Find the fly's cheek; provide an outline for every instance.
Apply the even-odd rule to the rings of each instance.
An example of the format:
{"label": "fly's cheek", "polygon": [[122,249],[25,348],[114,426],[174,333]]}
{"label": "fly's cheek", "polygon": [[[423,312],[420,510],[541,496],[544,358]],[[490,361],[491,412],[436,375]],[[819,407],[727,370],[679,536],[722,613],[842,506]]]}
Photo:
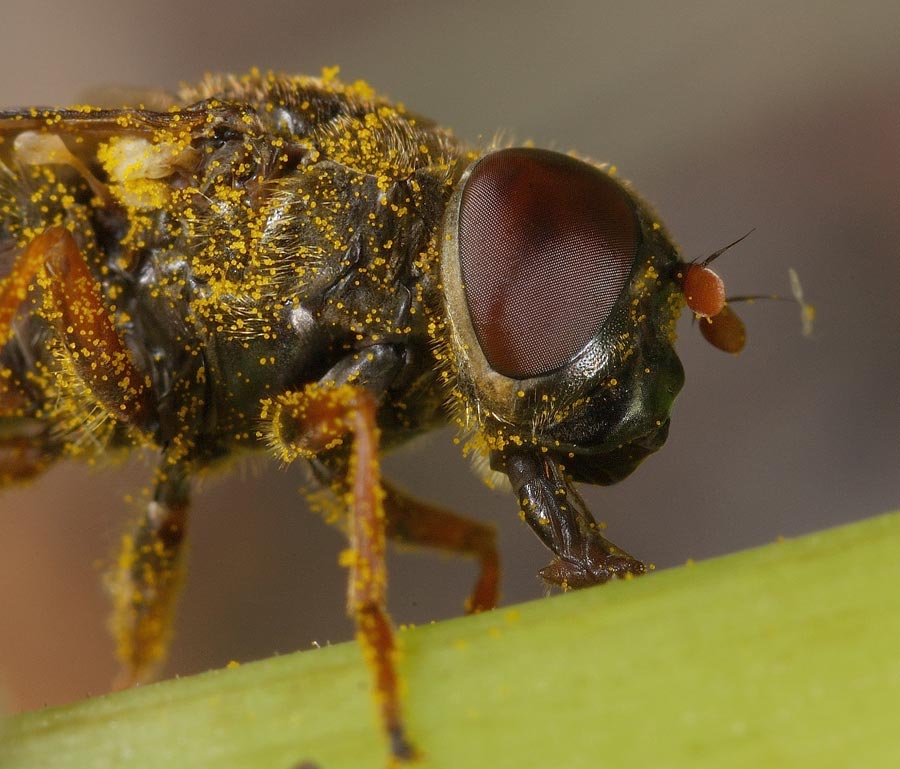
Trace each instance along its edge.
{"label": "fly's cheek", "polygon": [[640,231],[633,206],[624,190],[603,172],[588,164],[558,153],[526,148],[513,148],[488,154],[475,166],[464,188],[460,204],[458,238],[461,275],[472,326],[489,366],[503,376],[520,379],[544,375],[564,366],[593,339],[610,314],[626,286],[639,245]]}

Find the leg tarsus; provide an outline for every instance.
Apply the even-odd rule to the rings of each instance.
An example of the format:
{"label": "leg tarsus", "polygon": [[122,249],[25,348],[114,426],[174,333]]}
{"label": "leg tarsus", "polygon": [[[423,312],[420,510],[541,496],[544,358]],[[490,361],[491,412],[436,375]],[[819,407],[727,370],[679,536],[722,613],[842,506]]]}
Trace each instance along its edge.
{"label": "leg tarsus", "polygon": [[357,626],[357,639],[363,649],[368,663],[375,673],[375,696],[380,709],[392,757],[402,762],[412,761],[420,755],[408,737],[400,708],[399,679],[396,667],[399,656],[389,616],[383,607],[374,605],[358,608],[354,613]]}

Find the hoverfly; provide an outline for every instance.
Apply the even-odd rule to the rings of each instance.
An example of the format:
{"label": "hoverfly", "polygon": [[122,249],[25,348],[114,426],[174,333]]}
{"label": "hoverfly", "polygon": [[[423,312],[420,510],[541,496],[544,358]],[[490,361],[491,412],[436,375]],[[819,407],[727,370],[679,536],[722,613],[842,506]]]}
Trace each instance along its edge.
{"label": "hoverfly", "polygon": [[159,455],[153,495],[133,534],[125,537],[114,577],[114,626],[126,684],[147,679],[165,655],[180,580],[192,475],[241,452],[262,451],[285,463],[303,460],[333,497],[350,544],[340,561],[349,568],[349,607],[374,675],[380,714],[394,760],[415,756],[399,707],[393,631],[386,610],[385,538],[471,556],[480,566],[467,611],[490,610],[498,600],[499,561],[492,529],[412,498],[380,477],[378,453],[436,426],[455,421],[480,472],[510,484],[524,520],[554,554],[539,576],[550,586],[577,588],[644,572],[643,563],[605,538],[575,489],[575,483],[613,484],[663,445],[684,372],[673,348],[676,320],[685,304],[700,317],[715,345],[735,351],[743,344],[743,330],[726,303],[720,279],[705,265],[686,264],[652,209],[607,169],[563,154],[525,147],[469,148],[433,123],[379,97],[365,83],[343,84],[329,71],[321,79],[252,73],[245,77],[210,77],[164,102],[118,108],[25,109],[0,112],[0,474],[5,485],[35,477],[57,459],[85,459],[114,450],[147,447]]}

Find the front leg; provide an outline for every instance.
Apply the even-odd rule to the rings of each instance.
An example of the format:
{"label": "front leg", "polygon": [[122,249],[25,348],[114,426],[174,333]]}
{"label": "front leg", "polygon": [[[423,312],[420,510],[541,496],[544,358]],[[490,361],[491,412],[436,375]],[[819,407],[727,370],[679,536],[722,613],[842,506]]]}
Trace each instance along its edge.
{"label": "front leg", "polygon": [[605,582],[615,577],[619,578],[643,574],[646,570],[644,564],[602,536],[600,528],[579,496],[552,457],[542,453],[523,450],[495,456],[492,462],[507,474],[519,498],[521,510],[525,520],[540,538],[558,556],[539,573],[542,579],[549,584],[566,589],[578,588]]}
{"label": "front leg", "polygon": [[[335,475],[333,488],[343,498],[348,514],[347,531],[350,545],[340,560],[349,569],[348,611],[356,623],[358,639],[375,680],[375,696],[394,762],[412,761],[418,754],[407,736],[402,713],[397,665],[398,652],[386,604],[387,576],[385,558],[385,535],[386,519],[378,453],[379,433],[376,418],[378,405],[375,396],[362,383],[371,384],[366,364],[351,364],[302,390],[289,392],[263,404],[262,419],[269,424],[269,441],[282,459],[315,458],[320,454],[338,449],[351,439],[343,469]],[[375,379],[388,376],[381,370],[372,373]]]}

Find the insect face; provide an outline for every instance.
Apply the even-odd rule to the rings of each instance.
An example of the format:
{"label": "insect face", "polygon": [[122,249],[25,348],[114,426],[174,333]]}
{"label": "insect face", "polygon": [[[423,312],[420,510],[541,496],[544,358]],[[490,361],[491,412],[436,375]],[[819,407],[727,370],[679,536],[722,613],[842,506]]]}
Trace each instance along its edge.
{"label": "insect face", "polygon": [[[442,266],[457,383],[456,398],[464,419],[476,430],[475,449],[488,455],[491,468],[508,474],[518,492],[525,517],[560,558],[584,575],[574,583],[604,581],[621,569],[638,573],[642,568],[635,560],[620,561],[618,548],[589,556],[570,551],[568,534],[554,538],[547,523],[567,516],[558,506],[582,506],[570,483],[574,480],[606,485],[621,480],[666,440],[671,406],[683,383],[683,370],[673,348],[675,322],[685,300],[676,275],[681,264],[674,247],[648,208],[625,186],[599,168],[564,155],[538,149],[516,148],[491,152],[468,168],[451,200],[445,225]],[[596,539],[581,531],[596,528],[585,510],[572,514],[576,539]]]}

